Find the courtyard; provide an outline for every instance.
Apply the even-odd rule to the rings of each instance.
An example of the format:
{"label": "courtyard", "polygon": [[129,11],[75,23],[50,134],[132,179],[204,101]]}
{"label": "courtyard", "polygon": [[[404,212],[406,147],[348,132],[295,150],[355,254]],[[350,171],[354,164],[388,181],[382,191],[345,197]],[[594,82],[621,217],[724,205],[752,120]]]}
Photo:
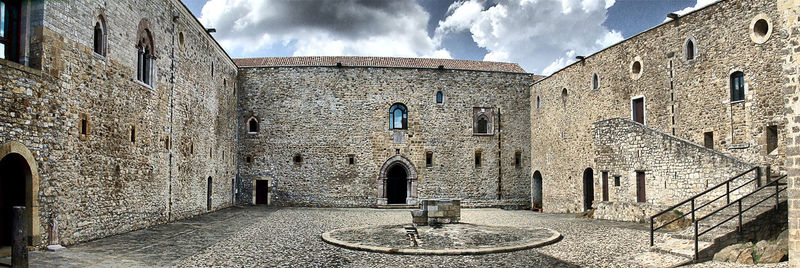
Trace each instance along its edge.
{"label": "courtyard", "polygon": [[[229,208],[183,220],[70,246],[65,250],[54,252],[30,252],[31,267],[249,267],[487,267],[491,266],[522,267],[663,267],[683,261],[670,255],[649,252],[646,242],[649,234],[645,224],[586,219],[573,214],[543,214],[525,210],[477,209],[462,209],[462,222],[495,226],[510,226],[519,227],[542,226],[563,234],[563,239],[551,245],[513,252],[477,255],[446,256],[404,255],[368,252],[347,249],[328,244],[319,237],[322,233],[337,228],[394,223],[410,223],[410,214],[408,209],[331,208],[272,208],[251,206]],[[704,263],[699,266],[718,267],[721,263]],[[782,264],[761,267],[786,267]]]}

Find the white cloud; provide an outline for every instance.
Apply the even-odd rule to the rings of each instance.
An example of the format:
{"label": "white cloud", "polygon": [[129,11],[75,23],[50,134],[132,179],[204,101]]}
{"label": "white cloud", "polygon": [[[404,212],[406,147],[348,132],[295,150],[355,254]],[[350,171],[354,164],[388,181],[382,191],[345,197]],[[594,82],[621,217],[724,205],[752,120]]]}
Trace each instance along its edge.
{"label": "white cloud", "polygon": [[[470,0],[463,2],[457,2],[451,5],[446,18],[439,22],[434,40],[443,40],[445,35],[460,31],[468,31],[477,45],[486,49],[488,53],[484,56],[484,60],[499,61],[507,61],[519,63],[526,71],[541,74],[549,74],[573,62],[576,55],[588,55],[623,39],[620,32],[610,30],[601,25],[606,20],[606,9],[614,4],[614,0],[513,0],[503,1],[485,9],[479,0]],[[474,7],[481,7],[480,11],[476,11]]]}
{"label": "white cloud", "polygon": [[295,56],[310,55],[352,55],[375,56],[437,57],[451,57],[446,49],[438,47],[438,43],[428,36],[426,26],[430,16],[419,4],[412,0],[371,1],[338,0],[316,1],[248,0],[210,0],[203,6],[200,21],[208,27],[218,28],[215,38],[233,55],[246,55],[265,50],[274,46],[288,46]]}
{"label": "white cloud", "polygon": [[[680,15],[678,16],[682,16],[689,13],[693,11],[704,7],[710,5],[719,1],[720,0],[697,0],[697,1],[694,6],[687,7],[681,10],[676,11],[672,12]],[[670,21],[672,19],[666,18],[665,17],[664,22]]]}

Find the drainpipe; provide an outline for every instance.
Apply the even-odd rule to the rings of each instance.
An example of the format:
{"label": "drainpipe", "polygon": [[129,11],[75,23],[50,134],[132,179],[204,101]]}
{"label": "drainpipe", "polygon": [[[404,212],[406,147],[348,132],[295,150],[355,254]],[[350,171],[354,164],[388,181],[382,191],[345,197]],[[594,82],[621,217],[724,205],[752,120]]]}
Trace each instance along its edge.
{"label": "drainpipe", "polygon": [[501,118],[501,114],[499,106],[497,115],[498,121],[498,177],[497,184],[498,182],[497,191],[497,199],[500,200],[502,199],[502,137]]}

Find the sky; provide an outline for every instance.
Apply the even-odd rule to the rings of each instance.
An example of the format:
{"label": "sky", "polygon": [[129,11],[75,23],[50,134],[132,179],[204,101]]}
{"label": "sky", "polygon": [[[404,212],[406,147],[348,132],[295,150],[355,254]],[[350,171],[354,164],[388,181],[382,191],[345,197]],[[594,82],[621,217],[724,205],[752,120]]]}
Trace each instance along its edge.
{"label": "sky", "polygon": [[182,0],[203,25],[217,30],[212,34],[233,58],[252,57],[317,56],[369,56],[422,57],[509,62],[517,63],[529,73],[548,75],[574,62],[576,56],[586,56],[667,21],[666,14],[672,12],[684,14],[712,3],[717,0],[292,0]]}

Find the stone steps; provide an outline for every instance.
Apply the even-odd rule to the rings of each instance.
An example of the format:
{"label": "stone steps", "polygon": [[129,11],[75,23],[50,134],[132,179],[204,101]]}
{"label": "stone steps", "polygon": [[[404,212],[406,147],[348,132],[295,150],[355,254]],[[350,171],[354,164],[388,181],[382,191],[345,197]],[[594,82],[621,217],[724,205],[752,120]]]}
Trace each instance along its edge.
{"label": "stone steps", "polygon": [[[685,258],[689,261],[693,260],[694,252],[694,241],[691,239],[671,238],[667,238],[666,240],[660,243],[656,243],[654,246],[650,247],[651,251],[669,254]],[[698,241],[698,249],[701,250],[705,249],[709,247],[713,244],[712,242],[702,241]]]}

